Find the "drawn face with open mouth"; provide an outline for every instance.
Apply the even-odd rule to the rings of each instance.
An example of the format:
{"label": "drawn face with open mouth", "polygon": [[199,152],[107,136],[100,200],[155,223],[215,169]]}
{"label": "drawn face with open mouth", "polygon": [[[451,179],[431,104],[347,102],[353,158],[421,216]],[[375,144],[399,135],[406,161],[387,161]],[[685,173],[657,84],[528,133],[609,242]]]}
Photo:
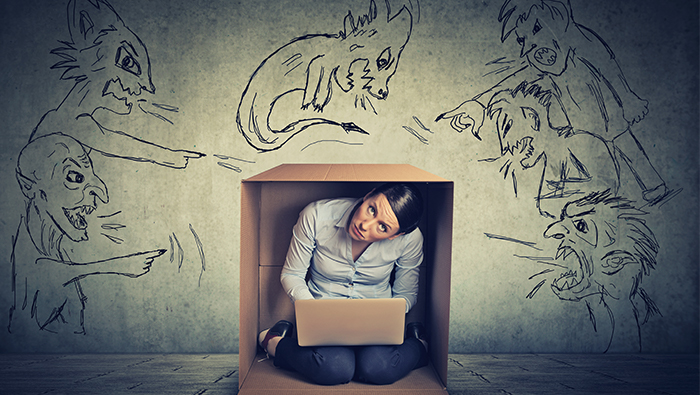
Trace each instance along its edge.
{"label": "drawn face with open mouth", "polygon": [[109,109],[120,114],[128,114],[131,110],[134,96],[139,96],[144,91],[155,94],[155,87],[152,83],[150,61],[146,48],[137,36],[124,26],[116,31],[108,33],[105,38],[115,49],[111,57],[107,56],[104,62],[109,62],[103,70],[105,83],[102,90],[102,96],[110,96],[123,104],[122,110],[111,108]]}
{"label": "drawn face with open mouth", "polygon": [[521,58],[526,57],[530,64],[542,72],[557,75],[561,75],[566,68],[570,49],[563,41],[566,30],[566,21],[554,17],[550,12],[533,6],[527,19],[520,20],[515,30],[517,43],[521,46]]}
{"label": "drawn face with open mouth", "polygon": [[602,193],[594,193],[576,201],[570,202],[563,208],[560,220],[550,225],[544,233],[545,237],[561,240],[556,253],[556,263],[564,269],[551,285],[552,291],[563,300],[577,301],[593,295],[599,295],[620,300],[631,297],[644,268],[641,262],[644,258],[635,253],[638,243],[645,243],[644,249],[650,251],[658,249],[650,230],[638,218],[621,215],[621,210],[633,210],[623,199],[612,197],[607,191]]}
{"label": "drawn face with open mouth", "polygon": [[511,155],[518,158],[523,168],[534,167],[544,154],[548,146],[547,142],[557,138],[557,132],[549,126],[546,116],[547,112],[547,107],[540,103],[538,98],[529,95],[525,96],[523,92],[517,90],[513,92],[506,90],[500,92],[494,96],[489,104],[489,115],[495,119],[502,155]]}
{"label": "drawn face with open mouth", "polygon": [[98,200],[105,204],[109,201],[106,187],[103,181],[95,175],[90,158],[80,143],[65,135],[56,134],[44,136],[33,141],[23,151],[20,163],[22,174],[31,174],[33,179],[25,184],[25,193],[36,205],[46,226],[52,226],[75,242],[87,240],[88,218],[96,209]]}
{"label": "drawn face with open mouth", "polygon": [[389,82],[397,70],[401,54],[409,39],[411,34],[413,20],[411,14],[406,8],[402,8],[397,14],[384,21],[381,16],[373,20],[376,16],[376,11],[369,24],[363,26],[363,21],[356,27],[352,18],[346,20],[346,30],[353,26],[352,35],[348,36],[346,44],[349,51],[348,56],[354,58],[347,71],[347,79],[354,85],[358,85],[372,97],[379,100],[386,100],[389,94]]}

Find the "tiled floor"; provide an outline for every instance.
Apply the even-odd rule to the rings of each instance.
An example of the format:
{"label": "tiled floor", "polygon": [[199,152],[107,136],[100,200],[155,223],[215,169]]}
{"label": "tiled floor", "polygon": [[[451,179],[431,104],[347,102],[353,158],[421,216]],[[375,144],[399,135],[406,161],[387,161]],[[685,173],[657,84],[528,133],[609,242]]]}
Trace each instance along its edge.
{"label": "tiled floor", "polygon": [[[448,394],[700,394],[698,354],[671,355],[639,354],[634,355],[596,354],[577,355],[569,354],[449,354]],[[142,355],[108,354],[0,354],[0,394],[208,394],[236,394],[238,385],[238,354],[146,354]]]}

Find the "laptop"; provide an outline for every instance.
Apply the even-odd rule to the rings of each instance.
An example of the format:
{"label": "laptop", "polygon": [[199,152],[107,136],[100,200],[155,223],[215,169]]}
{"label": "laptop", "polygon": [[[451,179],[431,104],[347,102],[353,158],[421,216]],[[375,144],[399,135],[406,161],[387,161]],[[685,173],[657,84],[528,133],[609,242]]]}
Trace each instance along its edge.
{"label": "laptop", "polygon": [[319,299],[299,300],[295,301],[296,328],[299,346],[345,346],[368,345],[398,345],[403,343],[404,337],[405,314],[406,302],[404,298],[383,298],[379,299]]}

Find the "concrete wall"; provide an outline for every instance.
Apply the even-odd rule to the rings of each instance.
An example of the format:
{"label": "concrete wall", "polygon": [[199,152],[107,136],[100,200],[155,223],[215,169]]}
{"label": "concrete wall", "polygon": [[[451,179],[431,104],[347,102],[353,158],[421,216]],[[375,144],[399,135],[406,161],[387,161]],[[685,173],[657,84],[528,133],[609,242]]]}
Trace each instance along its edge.
{"label": "concrete wall", "polygon": [[[514,33],[501,43],[500,1],[392,1],[393,20],[387,26],[385,2],[377,0],[376,15],[358,38],[307,37],[287,47],[292,38],[340,32],[350,9],[356,26],[369,11],[368,0],[300,1],[111,1],[123,24],[103,5],[99,14],[87,0],[73,8],[64,1],[10,1],[0,5],[0,103],[2,117],[0,212],[1,350],[7,352],[238,352],[238,256],[239,230],[240,181],[283,162],[409,163],[455,182],[455,203],[450,352],[698,352],[698,3],[570,0],[571,12],[533,15],[521,23],[518,35],[539,46],[523,59]],[[448,119],[435,120],[527,65],[496,92],[537,78],[546,95],[500,93],[512,107],[502,109],[513,121],[510,138],[532,137],[532,148],[544,150],[549,168],[544,174],[545,158],[526,158],[528,151],[501,154],[496,117],[485,119],[477,140],[469,129],[458,133]],[[242,125],[248,126],[247,108],[254,107],[257,124],[264,127],[270,102],[281,94],[270,119],[276,125],[323,118],[322,124],[305,129],[282,144],[249,143],[237,127],[236,114],[244,91],[257,102],[243,105]],[[347,93],[331,78],[332,95],[321,111],[300,108],[307,74],[281,63],[298,52],[316,74],[334,71]],[[666,186],[666,197],[653,205],[645,200],[635,175],[645,175],[644,165],[652,165]],[[378,57],[391,44],[389,95],[382,97]],[[554,67],[568,58],[563,74],[525,75],[552,60]],[[50,67],[73,56],[82,69]],[[608,202],[585,195],[614,188]],[[54,141],[36,137],[57,133],[74,137],[85,149],[66,136]],[[351,122],[367,133],[346,132],[338,124]],[[556,198],[548,199],[548,181],[559,181]],[[565,33],[553,19],[563,16],[569,23]],[[376,79],[365,89],[365,66]],[[326,96],[319,93],[315,105],[323,106]],[[96,209],[65,211],[85,204]],[[355,88],[345,84],[350,70]],[[127,97],[131,110],[116,98]],[[609,120],[606,132],[601,107]],[[491,94],[480,97],[486,106]],[[115,28],[101,37],[99,30]]]}

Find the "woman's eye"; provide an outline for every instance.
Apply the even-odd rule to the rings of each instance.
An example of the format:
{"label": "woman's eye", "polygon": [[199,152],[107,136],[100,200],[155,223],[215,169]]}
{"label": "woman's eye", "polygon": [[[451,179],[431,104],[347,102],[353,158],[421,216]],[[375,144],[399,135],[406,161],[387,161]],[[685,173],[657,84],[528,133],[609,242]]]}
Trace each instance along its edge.
{"label": "woman's eye", "polygon": [[380,232],[385,233],[387,230],[386,226],[382,224],[380,224],[379,228]]}
{"label": "woman's eye", "polygon": [[374,215],[375,212],[374,207],[370,206],[369,205],[368,211],[370,215]]}

